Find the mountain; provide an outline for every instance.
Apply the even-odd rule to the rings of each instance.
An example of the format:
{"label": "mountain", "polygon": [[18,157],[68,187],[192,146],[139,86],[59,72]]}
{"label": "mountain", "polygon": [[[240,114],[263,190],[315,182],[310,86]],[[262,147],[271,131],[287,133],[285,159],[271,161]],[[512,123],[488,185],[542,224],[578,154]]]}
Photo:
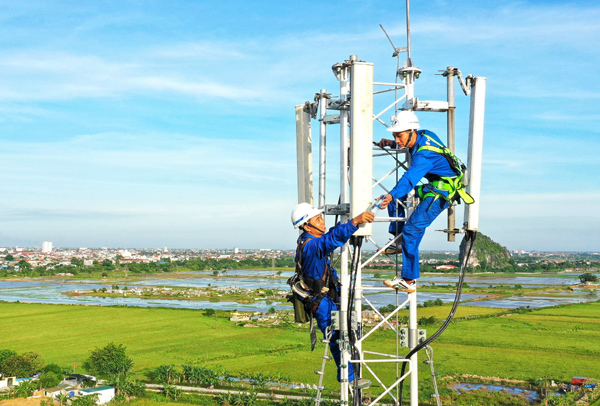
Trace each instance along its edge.
{"label": "mountain", "polygon": [[[485,271],[498,270],[507,267],[512,267],[511,261],[512,257],[508,249],[495,242],[489,237],[482,233],[478,232],[466,266],[472,268],[479,267],[481,271]],[[460,245],[459,258],[462,264],[466,244],[464,238]]]}

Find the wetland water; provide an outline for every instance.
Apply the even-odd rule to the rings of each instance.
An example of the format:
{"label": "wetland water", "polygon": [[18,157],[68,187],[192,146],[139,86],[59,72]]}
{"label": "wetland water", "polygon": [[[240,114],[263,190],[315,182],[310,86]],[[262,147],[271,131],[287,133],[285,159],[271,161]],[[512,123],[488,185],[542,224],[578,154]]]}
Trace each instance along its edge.
{"label": "wetland water", "polygon": [[[131,287],[146,287],[155,286],[176,288],[219,287],[233,287],[251,289],[261,288],[285,291],[289,290],[286,281],[293,271],[283,272],[278,279],[275,272],[265,271],[232,270],[213,276],[212,271],[180,274],[181,278],[164,278],[154,275],[132,282],[105,282],[78,280],[0,280],[0,300],[12,302],[95,305],[118,305],[201,309],[206,308],[247,311],[267,311],[272,307],[278,310],[291,310],[289,305],[262,300],[244,304],[231,301],[184,300],[144,298],[134,296],[120,297],[68,296],[62,293],[69,291],[109,288],[114,284]],[[591,295],[588,290],[575,289],[574,291],[549,294],[545,293],[529,296],[517,296],[499,299],[485,300],[469,302],[464,305],[489,307],[512,308],[527,306],[533,308],[564,304],[576,303],[600,299],[597,293]],[[503,277],[483,275],[465,277],[465,281],[471,286],[482,286],[497,285],[513,286],[519,284],[525,287],[561,287],[578,284],[578,274],[573,273],[560,276],[522,275]],[[375,279],[372,274],[364,273],[363,277],[364,285],[382,287],[381,291],[369,290],[368,299],[374,306],[378,307],[395,302],[395,295],[391,290],[382,286],[383,279]],[[456,284],[457,275],[429,275],[420,279],[421,284]],[[419,303],[439,298],[446,302],[453,302],[455,293],[435,293],[421,292],[418,296]],[[460,300],[465,301],[483,297],[482,295],[463,294]],[[403,301],[407,296],[400,292],[398,300]]]}
{"label": "wetland water", "polygon": [[460,392],[475,390],[481,390],[501,392],[513,395],[518,395],[526,397],[529,401],[533,403],[539,399],[539,395],[536,391],[531,389],[529,390],[521,388],[508,386],[490,384],[472,383],[457,383],[459,384],[452,385],[451,388]]}

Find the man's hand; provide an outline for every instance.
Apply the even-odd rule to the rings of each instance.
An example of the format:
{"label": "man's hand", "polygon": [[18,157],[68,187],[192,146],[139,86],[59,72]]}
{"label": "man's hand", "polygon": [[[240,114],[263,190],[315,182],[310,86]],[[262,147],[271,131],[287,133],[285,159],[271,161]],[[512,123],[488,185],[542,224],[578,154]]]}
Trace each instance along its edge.
{"label": "man's hand", "polygon": [[374,213],[373,213],[369,211],[365,211],[354,218],[352,219],[352,223],[356,226],[357,226],[364,223],[372,223],[375,217]]}
{"label": "man's hand", "polygon": [[378,199],[383,199],[379,204],[379,205],[381,209],[385,209],[389,204],[392,200],[392,196],[390,194],[386,194],[379,197]]}
{"label": "man's hand", "polygon": [[373,142],[373,144],[381,148],[387,147],[391,147],[394,145],[394,141],[389,139],[385,139],[383,138],[378,142]]}

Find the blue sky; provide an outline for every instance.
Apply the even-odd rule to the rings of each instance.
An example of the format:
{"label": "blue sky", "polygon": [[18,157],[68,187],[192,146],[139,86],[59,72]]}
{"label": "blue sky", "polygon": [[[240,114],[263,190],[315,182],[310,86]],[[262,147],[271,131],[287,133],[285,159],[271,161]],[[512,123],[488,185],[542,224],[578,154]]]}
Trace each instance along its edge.
{"label": "blue sky", "polygon": [[[398,47],[406,43],[404,1],[289,2],[261,1],[105,1],[101,2],[57,1],[13,2],[0,0],[0,148],[2,191],[0,195],[0,246],[40,246],[43,240],[62,247],[92,247],[293,248],[296,236],[289,223],[290,212],[297,201],[294,106],[310,99],[323,87],[335,95],[339,89],[330,67],[354,54],[375,65],[375,81],[393,81],[396,64],[391,47],[378,25],[383,24]],[[445,79],[434,74],[452,64],[466,74],[488,77],[480,230],[510,249],[539,250],[600,251],[600,182],[600,114],[597,107],[600,101],[600,5],[591,1],[413,1],[411,5],[413,61],[424,71],[415,87],[419,99],[445,100]],[[465,160],[468,98],[457,91],[457,150]],[[445,227],[443,218],[429,229],[421,249],[457,249],[458,243],[447,243],[438,229]],[[441,114],[421,113],[421,125],[445,137],[445,120]],[[335,186],[330,186],[327,203],[336,202]],[[328,165],[334,180],[337,166],[334,156]],[[375,139],[388,135],[382,127],[376,127]],[[382,242],[387,238],[380,226],[376,238]],[[331,154],[337,145],[330,136]]]}

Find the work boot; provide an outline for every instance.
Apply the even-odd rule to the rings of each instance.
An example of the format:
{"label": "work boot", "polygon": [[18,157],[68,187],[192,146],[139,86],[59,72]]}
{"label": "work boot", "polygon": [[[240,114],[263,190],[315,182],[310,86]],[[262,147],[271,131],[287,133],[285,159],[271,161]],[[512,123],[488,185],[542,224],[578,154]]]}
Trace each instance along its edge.
{"label": "work boot", "polygon": [[396,277],[390,280],[384,281],[384,284],[389,287],[392,288],[410,293],[414,292],[416,288],[416,280],[412,280],[410,283],[406,281],[406,279],[400,276],[396,276]]}
{"label": "work boot", "polygon": [[400,243],[392,243],[391,245],[387,247],[384,251],[384,254],[389,255],[394,255],[402,252],[402,248]]}
{"label": "work boot", "polygon": [[402,237],[395,234],[393,234],[393,236],[392,240],[396,240],[390,244],[384,251],[384,254],[389,255],[394,255],[402,252]]}

